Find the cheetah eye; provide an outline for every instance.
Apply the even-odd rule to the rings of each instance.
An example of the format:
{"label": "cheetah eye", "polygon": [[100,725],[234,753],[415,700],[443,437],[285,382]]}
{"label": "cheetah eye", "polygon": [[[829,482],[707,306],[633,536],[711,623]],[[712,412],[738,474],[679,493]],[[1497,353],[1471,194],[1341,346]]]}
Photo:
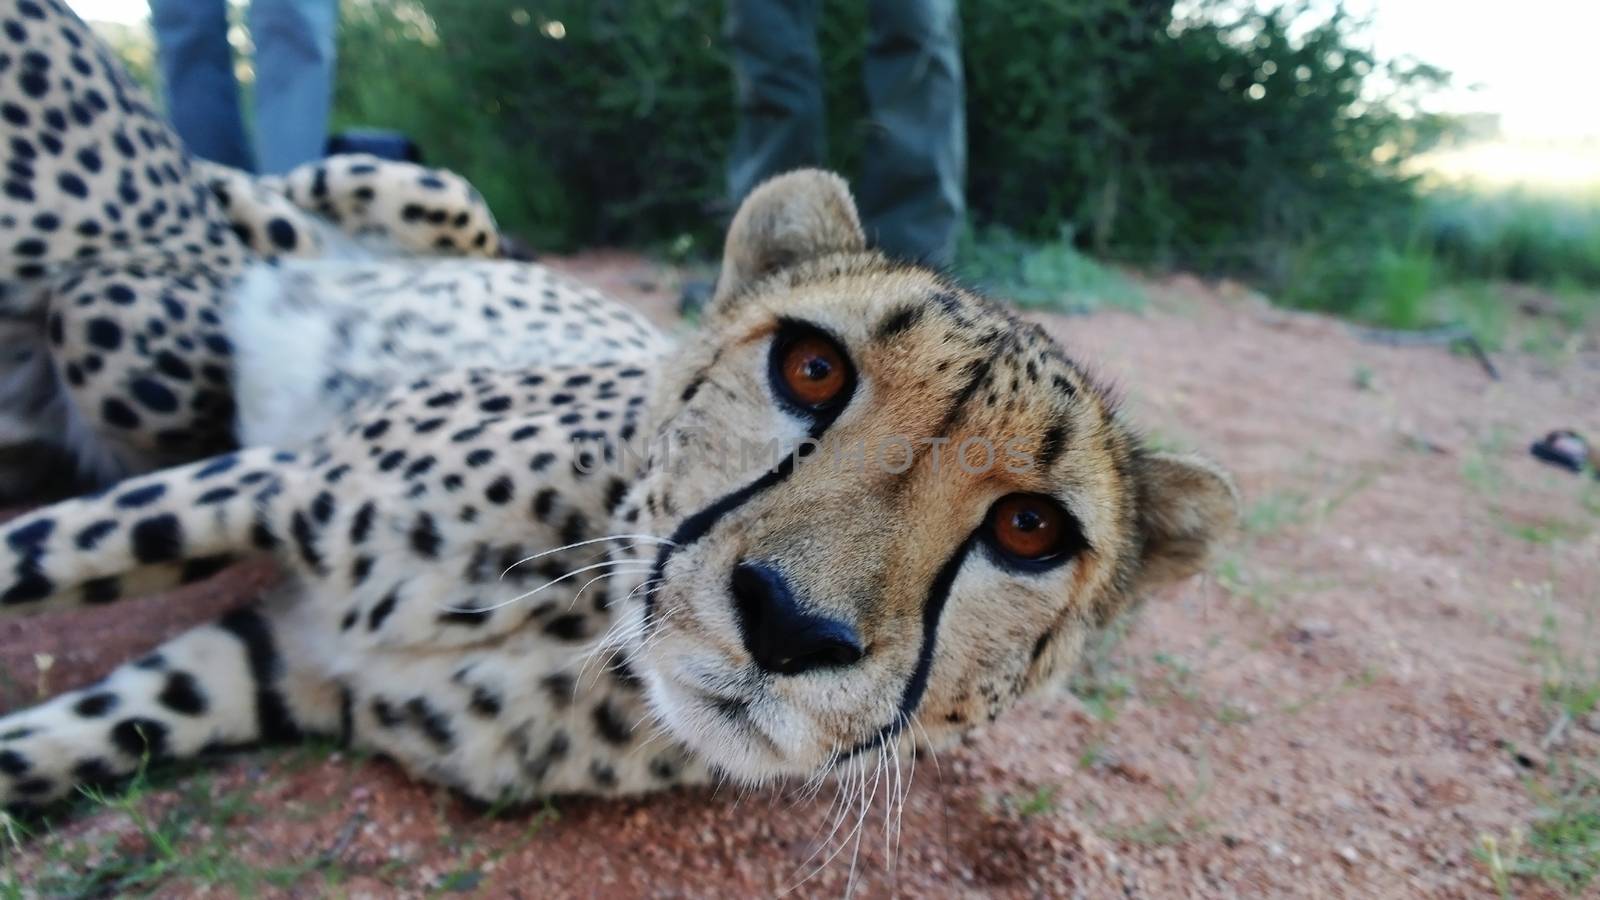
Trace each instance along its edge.
{"label": "cheetah eye", "polygon": [[836,341],[819,329],[798,323],[784,323],[773,344],[770,365],[770,374],[775,392],[782,401],[796,412],[812,418],[838,411],[851,392],[856,377],[848,359]]}
{"label": "cheetah eye", "polygon": [[1006,562],[1028,566],[1047,566],[1068,560],[1087,547],[1078,520],[1051,498],[1036,494],[1014,493],[1002,497],[991,506],[986,523],[986,536],[991,546],[1000,553]]}

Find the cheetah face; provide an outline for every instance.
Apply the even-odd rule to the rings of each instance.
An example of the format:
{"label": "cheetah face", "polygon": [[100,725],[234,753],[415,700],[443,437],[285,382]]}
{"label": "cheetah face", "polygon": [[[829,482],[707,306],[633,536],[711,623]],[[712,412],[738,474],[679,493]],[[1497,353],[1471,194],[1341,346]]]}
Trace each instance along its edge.
{"label": "cheetah face", "polygon": [[1234,518],[1235,498],[1227,477],[1205,463],[1150,454],[1120,425],[1103,394],[1042,331],[926,270],[892,263],[865,249],[849,193],[836,177],[802,171],[769,182],[749,198],[731,228],[718,295],[708,313],[706,340],[679,352],[652,403],[658,438],[639,488],[643,529],[667,538],[624,612],[635,664],[661,722],[713,765],[744,781],[808,774],[889,747],[942,741],[993,717],[1069,663],[1087,635],[1148,585],[1197,571],[1211,542]]}

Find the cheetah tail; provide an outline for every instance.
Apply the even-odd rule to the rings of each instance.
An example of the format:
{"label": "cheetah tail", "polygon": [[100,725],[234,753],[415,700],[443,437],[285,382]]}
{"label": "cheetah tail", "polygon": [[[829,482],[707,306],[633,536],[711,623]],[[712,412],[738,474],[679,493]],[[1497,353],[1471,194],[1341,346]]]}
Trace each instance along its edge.
{"label": "cheetah tail", "polygon": [[122,597],[150,593],[204,578],[241,556],[276,546],[281,529],[274,523],[273,511],[296,456],[263,448],[252,448],[121,482],[100,493],[47,506],[7,522],[0,531],[0,614],[27,614],[68,605],[110,603]]}

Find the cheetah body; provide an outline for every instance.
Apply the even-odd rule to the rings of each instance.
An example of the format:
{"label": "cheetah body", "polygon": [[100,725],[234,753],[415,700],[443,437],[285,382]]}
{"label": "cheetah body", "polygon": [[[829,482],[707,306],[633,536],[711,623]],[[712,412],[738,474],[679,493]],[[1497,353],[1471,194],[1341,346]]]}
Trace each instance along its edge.
{"label": "cheetah body", "polygon": [[[82,783],[127,775],[148,761],[317,732],[394,756],[419,775],[492,802],[566,793],[631,794],[723,775],[749,784],[849,771],[946,743],[1059,678],[1088,636],[1150,587],[1195,572],[1236,513],[1229,479],[1207,462],[1145,450],[1103,391],[1043,331],[937,273],[889,260],[867,247],[848,188],[828,173],[798,172],[768,182],[745,201],[728,232],[719,284],[699,335],[671,345],[634,316],[539,269],[478,261],[218,261],[246,258],[238,245],[142,266],[143,283],[175,285],[202,266],[210,331],[226,342],[227,401],[241,408],[250,446],[140,477],[24,515],[0,528],[0,613],[31,614],[80,603],[114,609],[121,598],[204,577],[238,557],[271,555],[286,576],[267,596],[114,671],[105,681],[0,718],[0,805],[44,804]],[[1059,517],[1061,537],[1041,560],[1019,561],[996,540],[995,511],[1020,496]],[[11,273],[49,297],[102,296],[127,267],[101,257]],[[1020,449],[1024,467],[970,467],[966,448],[987,439]],[[184,195],[211,223],[200,234],[243,243],[216,209],[214,185]],[[848,450],[903,441],[913,448],[902,467],[863,463]],[[829,375],[838,392],[801,403],[789,380]],[[46,18],[67,16],[54,0],[15,0]],[[828,357],[790,366],[793,347],[824,347]],[[62,342],[83,328],[62,315]],[[745,447],[776,451],[751,466]]]}
{"label": "cheetah body", "polygon": [[[276,430],[251,417],[271,383],[299,385],[274,404],[295,403],[295,434],[305,434],[401,379],[375,384],[371,378],[398,371],[404,380],[482,354],[486,331],[499,339],[494,358],[510,364],[571,361],[615,354],[606,341],[646,341],[654,336],[643,320],[624,310],[603,321],[591,314],[595,294],[538,266],[495,263],[501,241],[492,217],[472,185],[448,172],[352,154],[309,164],[281,177],[256,177],[192,159],[114,57],[59,0],[13,0],[0,8],[0,282],[0,499],[14,502],[39,493],[41,469],[67,475],[55,492],[107,485],[123,477],[205,457]],[[270,327],[287,306],[307,335]],[[467,316],[493,317],[498,310],[506,319],[473,327]],[[240,353],[258,362],[259,375],[244,371]],[[316,341],[315,354],[301,353],[303,340]],[[241,394],[256,406],[239,415]],[[313,291],[285,300],[287,291]]]}

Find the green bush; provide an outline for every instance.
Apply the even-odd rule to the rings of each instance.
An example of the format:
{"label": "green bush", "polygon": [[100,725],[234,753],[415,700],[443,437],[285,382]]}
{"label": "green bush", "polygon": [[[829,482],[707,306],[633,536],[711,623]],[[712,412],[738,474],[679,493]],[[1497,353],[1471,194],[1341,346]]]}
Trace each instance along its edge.
{"label": "green bush", "polygon": [[[1434,132],[1435,122],[1409,106],[1412,95],[1440,80],[1432,69],[1392,67],[1383,71],[1392,96],[1372,102],[1379,65],[1360,47],[1357,24],[1337,13],[1301,34],[1289,27],[1305,9],[1264,13],[1242,8],[1227,22],[1174,22],[1171,0],[962,0],[970,144],[970,205],[977,224],[1000,224],[1025,237],[1049,240],[1066,227],[1092,250],[1124,259],[1244,272],[1281,284],[1301,246],[1403,211],[1414,190],[1397,165]],[[653,241],[688,233],[706,244],[721,224],[723,173],[733,128],[731,77],[721,41],[722,5],[684,0],[346,0],[337,109],[340,123],[402,128],[418,138],[431,158],[477,181],[506,224],[548,247],[586,242]],[[830,165],[851,173],[861,152],[866,112],[859,77],[867,21],[860,0],[825,0],[821,38],[828,105]]]}
{"label": "green bush", "polygon": [[1591,192],[1559,197],[1514,190],[1493,192],[1452,187],[1429,192],[1422,206],[1417,228],[1419,242],[1449,270],[1461,276],[1554,284],[1564,281],[1600,287],[1600,197]]}

